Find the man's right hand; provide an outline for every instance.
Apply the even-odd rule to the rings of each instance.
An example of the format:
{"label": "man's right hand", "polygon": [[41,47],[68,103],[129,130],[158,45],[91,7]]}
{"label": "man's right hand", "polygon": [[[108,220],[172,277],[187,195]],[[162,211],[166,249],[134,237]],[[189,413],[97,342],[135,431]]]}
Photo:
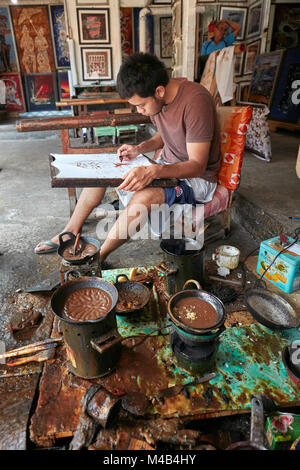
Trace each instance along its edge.
{"label": "man's right hand", "polygon": [[118,149],[117,153],[121,160],[131,160],[137,157],[140,153],[137,145],[133,145],[125,144]]}

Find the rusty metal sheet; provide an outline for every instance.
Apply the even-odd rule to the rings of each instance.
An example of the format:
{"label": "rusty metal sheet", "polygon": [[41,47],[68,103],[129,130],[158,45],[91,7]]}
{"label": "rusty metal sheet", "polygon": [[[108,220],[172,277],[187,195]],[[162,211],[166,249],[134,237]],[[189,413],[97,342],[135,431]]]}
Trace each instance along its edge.
{"label": "rusty metal sheet", "polygon": [[[158,294],[157,290],[153,288],[150,303],[144,315],[139,318],[129,320],[124,317],[118,317],[118,329],[121,335],[125,337],[135,334],[148,334],[153,332],[153,336],[143,339],[129,339],[123,343],[122,353],[116,371],[104,378],[89,381],[77,378],[68,372],[66,355],[64,346],[59,348],[57,360],[53,363],[46,366],[42,378],[38,405],[31,422],[31,439],[39,445],[49,445],[55,438],[72,435],[77,427],[80,410],[80,401],[87,388],[93,383],[99,383],[113,394],[140,392],[144,394],[150,399],[158,391],[176,384],[184,384],[193,380],[193,376],[179,369],[172,351],[166,328],[169,323],[166,313],[165,303]],[[183,393],[171,398],[166,398],[163,403],[152,402],[151,415],[159,414],[162,418],[205,416],[250,410],[252,394],[264,393],[274,400],[275,404],[281,406],[296,405],[300,403],[299,392],[286,373],[281,360],[281,352],[284,346],[297,337],[297,332],[290,330],[277,334],[258,324],[250,324],[245,326],[228,328],[220,337],[220,343],[215,366],[216,377],[208,383],[190,387],[189,398]],[[118,273],[130,275],[131,269],[118,269],[101,273],[106,280],[114,281]],[[157,329],[161,330],[162,335],[158,335]]]}

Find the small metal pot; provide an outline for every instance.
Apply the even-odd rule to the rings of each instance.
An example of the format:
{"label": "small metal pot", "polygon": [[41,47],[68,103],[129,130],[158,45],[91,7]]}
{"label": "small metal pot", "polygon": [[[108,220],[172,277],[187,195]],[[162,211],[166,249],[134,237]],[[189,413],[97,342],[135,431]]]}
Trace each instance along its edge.
{"label": "small metal pot", "polygon": [[[179,336],[185,341],[196,342],[201,342],[210,341],[215,337],[219,336],[224,330],[225,314],[225,309],[223,303],[215,296],[203,290],[202,289],[198,281],[194,280],[189,280],[185,282],[182,291],[178,292],[171,297],[168,303],[168,313],[170,318],[174,325],[174,327]],[[211,304],[215,309],[217,313],[217,321],[212,327],[200,329],[188,326],[183,323],[174,315],[173,310],[177,302],[181,299],[186,297],[197,297]],[[192,290],[185,289],[189,283],[194,283],[198,289],[190,289]]]}
{"label": "small metal pot", "polygon": [[[106,375],[114,370],[120,357],[121,351],[121,343],[118,341],[112,344],[109,349],[102,351],[100,347],[107,341],[113,340],[118,337],[115,308],[118,298],[118,292],[113,284],[98,277],[82,277],[75,280],[65,282],[61,287],[56,290],[51,299],[51,306],[54,313],[60,320],[65,342],[71,372],[80,377],[89,379],[99,377]],[[73,292],[88,287],[98,288],[105,291],[111,297],[112,305],[110,311],[99,319],[79,322],[64,318],[63,313],[64,306],[67,296]]]}
{"label": "small metal pot", "polygon": [[[163,252],[164,261],[169,268],[175,271],[175,274],[166,277],[166,287],[169,295],[173,295],[183,288],[184,283],[191,278],[197,281],[201,284],[204,279],[205,257],[205,247],[199,248],[198,242],[192,239],[186,238],[184,239],[178,239],[162,240],[160,247],[164,253]],[[190,249],[186,249],[187,245]]]}
{"label": "small metal pot", "polygon": [[[59,246],[57,251],[58,255],[66,261],[74,265],[80,265],[84,264],[91,259],[100,252],[101,247],[101,243],[96,239],[89,237],[80,237],[79,242],[86,244],[92,244],[95,248],[95,254],[88,255],[83,258],[77,260],[63,256],[65,249],[74,245],[76,240],[76,236],[70,232],[65,232],[59,235]],[[63,237],[67,234],[70,238],[63,242]]]}

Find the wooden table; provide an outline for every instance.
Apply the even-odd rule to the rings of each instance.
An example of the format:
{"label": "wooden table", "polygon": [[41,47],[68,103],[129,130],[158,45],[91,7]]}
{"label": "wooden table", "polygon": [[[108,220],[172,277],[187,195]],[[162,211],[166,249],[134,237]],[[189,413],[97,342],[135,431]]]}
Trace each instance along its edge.
{"label": "wooden table", "polygon": [[[133,124],[137,125],[150,123],[150,118],[137,113],[131,113],[126,115],[111,115],[103,117],[82,115],[83,116],[76,116],[57,118],[49,118],[27,119],[22,120],[17,123],[16,128],[18,132],[23,132],[55,130],[59,130],[61,135],[62,154],[74,154],[116,153],[119,146],[105,147],[88,146],[82,147],[71,147],[70,142],[69,129],[82,128],[90,128],[104,126],[119,126]],[[99,186],[99,182],[85,180],[80,182],[78,180],[73,182],[69,181],[65,182],[64,186],[60,185],[60,187],[67,187],[68,191],[70,207],[70,215],[72,215],[77,202],[76,187],[93,186]],[[155,182],[152,186],[175,186],[174,181],[169,179],[164,183],[162,179]],[[53,187],[55,184],[55,174],[53,174],[54,180]],[[114,185],[116,186],[120,185],[120,182]]]}

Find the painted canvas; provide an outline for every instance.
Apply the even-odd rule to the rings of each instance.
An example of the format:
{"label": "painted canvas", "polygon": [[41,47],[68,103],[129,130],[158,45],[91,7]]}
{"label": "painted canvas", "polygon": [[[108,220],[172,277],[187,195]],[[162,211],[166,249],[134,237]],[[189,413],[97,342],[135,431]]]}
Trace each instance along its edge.
{"label": "painted canvas", "polygon": [[52,28],[55,52],[56,66],[58,69],[68,67],[70,67],[70,57],[68,44],[67,39],[67,33],[65,21],[65,13],[63,5],[51,5],[50,7],[52,24]]}
{"label": "painted canvas", "polygon": [[112,80],[112,52],[111,48],[81,48],[82,60],[83,80]]}
{"label": "painted canvas", "polygon": [[23,74],[44,73],[55,71],[55,66],[51,38],[47,6],[10,6],[13,23],[21,70]]}
{"label": "painted canvas", "polygon": [[17,72],[18,70],[18,65],[17,58],[14,41],[13,39],[12,28],[10,19],[9,10],[7,7],[1,7],[0,10],[0,73]]}
{"label": "painted canvas", "polygon": [[300,9],[299,4],[292,3],[276,4],[275,7],[275,13],[273,25],[272,37],[271,46],[270,50],[273,51],[278,49],[285,48],[295,47],[300,45]]}
{"label": "painted canvas", "polygon": [[28,111],[36,111],[55,110],[57,97],[55,81],[55,75],[51,73],[47,74],[31,74],[25,75],[26,94]]}
{"label": "painted canvas", "polygon": [[294,48],[286,49],[282,61],[278,79],[275,88],[272,102],[270,108],[270,119],[275,119],[286,122],[297,123],[300,116],[300,46]]}
{"label": "painted canvas", "polygon": [[247,82],[239,82],[239,97],[238,101],[243,102],[247,102],[248,100],[248,94],[250,86],[250,82],[246,81]]}
{"label": "painted canvas", "polygon": [[5,109],[9,112],[25,112],[25,102],[22,88],[22,84],[20,74],[16,73],[9,73],[7,74],[0,74],[0,80],[4,80],[6,91],[6,100]]}
{"label": "painted canvas", "polygon": [[247,47],[245,55],[244,72],[244,74],[248,74],[253,73],[256,58],[260,51],[260,40],[256,41],[252,43],[247,44]]}
{"label": "painted canvas", "polygon": [[160,17],[160,54],[161,58],[171,58],[172,56],[173,49],[172,32],[172,18],[171,16],[169,17]]}
{"label": "painted canvas", "polygon": [[94,8],[86,9],[82,9],[78,8],[77,11],[78,18],[78,22],[79,40],[80,44],[110,43],[109,9],[104,9],[98,10]]}
{"label": "painted canvas", "polygon": [[263,5],[261,1],[250,6],[248,15],[247,30],[246,36],[248,38],[256,36],[259,36],[261,32],[261,25],[262,19]]}
{"label": "painted canvas", "polygon": [[259,103],[265,104],[268,106],[271,101],[274,87],[276,82],[277,75],[279,70],[283,51],[275,51],[277,52],[263,54],[257,57],[255,63],[249,93],[249,101]]}
{"label": "painted canvas", "polygon": [[59,71],[58,72],[58,90],[59,96],[61,100],[70,99],[70,88],[69,81],[68,72],[66,69],[65,71],[61,70]]}
{"label": "painted canvas", "polygon": [[120,14],[121,36],[121,40],[122,56],[124,57],[130,55],[134,52],[133,35],[133,13],[132,8],[120,7]]}
{"label": "painted canvas", "polygon": [[[222,5],[220,12],[220,19],[233,21],[234,22],[239,24],[241,28],[236,38],[237,40],[241,40],[244,38],[246,21],[247,12],[247,8],[227,7],[223,7]],[[229,26],[228,33],[229,33],[233,31]]]}

